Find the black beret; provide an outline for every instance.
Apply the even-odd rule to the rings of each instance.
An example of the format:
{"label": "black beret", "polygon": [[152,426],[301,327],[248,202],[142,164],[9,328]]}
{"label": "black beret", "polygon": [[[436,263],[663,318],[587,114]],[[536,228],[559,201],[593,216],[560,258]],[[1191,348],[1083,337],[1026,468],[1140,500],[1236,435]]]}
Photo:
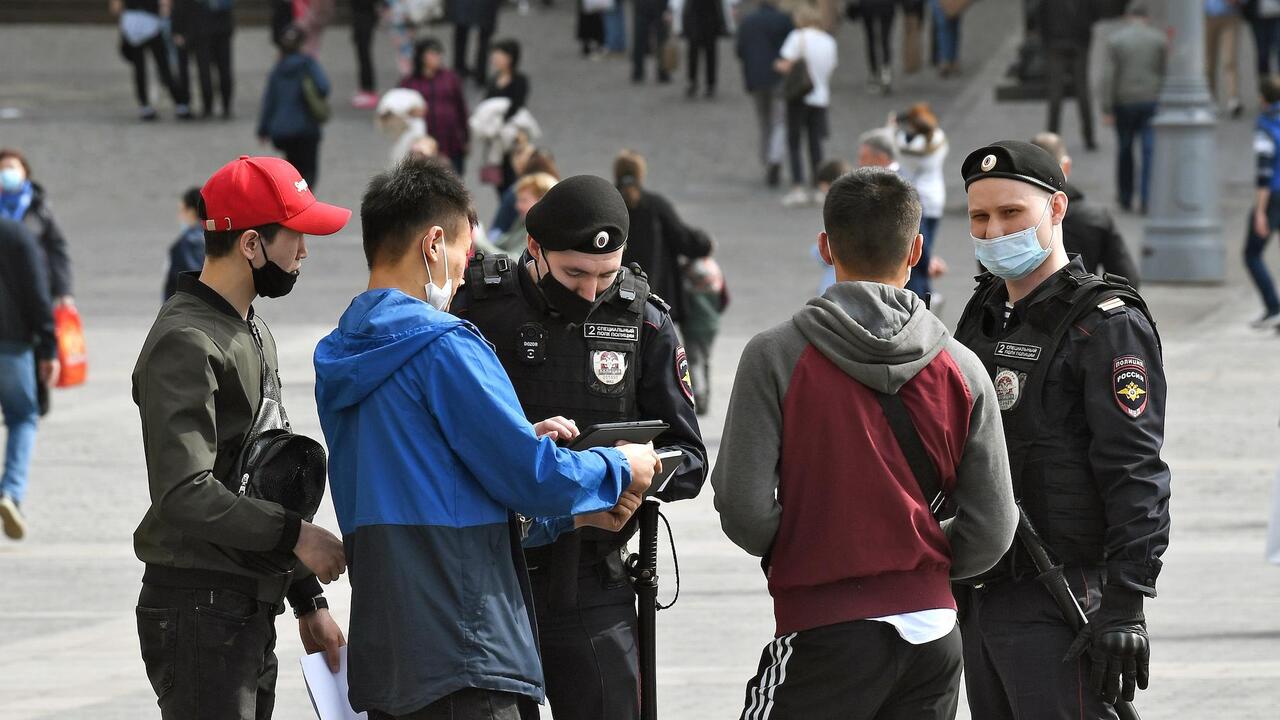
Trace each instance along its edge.
{"label": "black beret", "polygon": [[1066,178],[1059,164],[1047,151],[1033,144],[1020,141],[1006,140],[999,141],[970,153],[963,162],[961,170],[966,189],[974,182],[988,178],[1003,178],[1021,181],[1051,192],[1066,192]]}
{"label": "black beret", "polygon": [[579,175],[564,179],[551,188],[526,214],[526,227],[529,235],[544,249],[550,251],[574,250],[592,254],[607,254],[623,248],[629,233],[629,210],[619,191],[605,179],[590,175]]}

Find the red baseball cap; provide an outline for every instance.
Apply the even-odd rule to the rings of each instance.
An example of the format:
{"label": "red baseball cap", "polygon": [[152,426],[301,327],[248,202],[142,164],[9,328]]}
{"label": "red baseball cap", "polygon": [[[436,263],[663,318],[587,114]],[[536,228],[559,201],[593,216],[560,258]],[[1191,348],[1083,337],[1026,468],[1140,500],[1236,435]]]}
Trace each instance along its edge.
{"label": "red baseball cap", "polygon": [[312,235],[330,235],[338,232],[346,225],[352,214],[350,210],[318,201],[293,165],[283,159],[274,157],[252,157],[245,155],[223,166],[210,177],[201,190],[206,212],[205,230],[214,231],[244,230],[270,224],[278,224],[300,233]]}

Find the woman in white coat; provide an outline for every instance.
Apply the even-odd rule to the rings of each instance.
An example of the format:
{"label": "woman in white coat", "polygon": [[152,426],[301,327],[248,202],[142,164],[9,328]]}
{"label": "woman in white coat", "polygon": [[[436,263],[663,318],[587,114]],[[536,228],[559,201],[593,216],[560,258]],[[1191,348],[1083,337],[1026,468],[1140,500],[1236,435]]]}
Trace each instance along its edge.
{"label": "woman in white coat", "polygon": [[890,117],[889,126],[893,131],[899,155],[900,174],[914,186],[919,194],[922,207],[921,233],[924,237],[924,248],[920,262],[913,271],[906,287],[924,298],[931,292],[930,279],[945,272],[945,264],[933,258],[932,249],[945,207],[946,193],[943,165],[949,150],[948,141],[928,103],[918,103],[904,113]]}

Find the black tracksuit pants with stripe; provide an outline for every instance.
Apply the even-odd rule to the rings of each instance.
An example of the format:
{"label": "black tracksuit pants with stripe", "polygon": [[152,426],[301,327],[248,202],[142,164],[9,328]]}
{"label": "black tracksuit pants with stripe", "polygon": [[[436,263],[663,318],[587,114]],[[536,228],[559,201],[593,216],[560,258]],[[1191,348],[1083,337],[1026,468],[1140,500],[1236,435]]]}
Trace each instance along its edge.
{"label": "black tracksuit pants with stripe", "polygon": [[962,663],[961,639],[958,626],[940,640],[916,646],[903,639],[891,624],[863,619],[780,636],[764,649],[757,675],[748,684],[742,720],[951,720],[956,716]]}

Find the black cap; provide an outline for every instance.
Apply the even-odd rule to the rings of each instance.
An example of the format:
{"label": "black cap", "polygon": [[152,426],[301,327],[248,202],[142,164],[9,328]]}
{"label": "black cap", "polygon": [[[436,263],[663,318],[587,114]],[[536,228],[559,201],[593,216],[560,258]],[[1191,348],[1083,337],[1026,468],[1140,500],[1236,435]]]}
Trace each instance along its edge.
{"label": "black cap", "polygon": [[1003,178],[1021,181],[1051,192],[1066,192],[1066,180],[1060,165],[1047,151],[1033,144],[1020,141],[1006,140],[997,142],[974,151],[966,157],[961,170],[966,189],[974,182],[988,178]]}
{"label": "black cap", "polygon": [[619,191],[605,179],[590,175],[579,175],[564,179],[551,188],[526,214],[526,227],[529,235],[546,251],[572,250],[592,254],[606,254],[624,248],[629,230],[629,211]]}

